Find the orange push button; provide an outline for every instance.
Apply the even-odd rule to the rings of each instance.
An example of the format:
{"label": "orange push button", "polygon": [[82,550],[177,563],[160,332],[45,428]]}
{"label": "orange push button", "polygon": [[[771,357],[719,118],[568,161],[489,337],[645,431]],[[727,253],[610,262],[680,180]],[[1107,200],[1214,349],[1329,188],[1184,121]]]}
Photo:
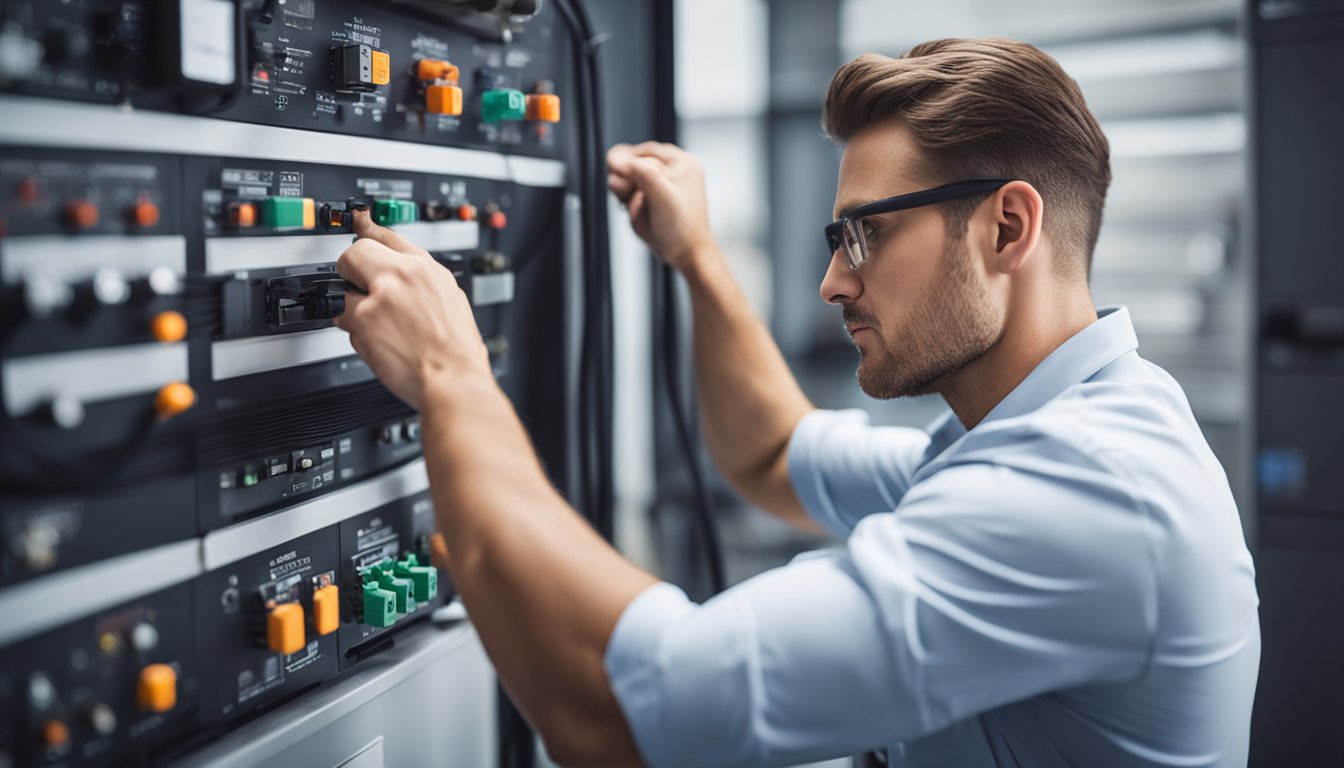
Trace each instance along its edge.
{"label": "orange push button", "polygon": [[459,68],[446,61],[434,59],[421,59],[417,65],[417,78],[422,81],[446,80],[455,81],[459,80]]}
{"label": "orange push button", "polygon": [[70,734],[68,726],[62,721],[54,719],[45,722],[41,730],[42,742],[47,748],[57,751],[63,750],[70,743]]}
{"label": "orange push button", "polygon": [[173,667],[167,664],[150,664],[141,670],[137,691],[137,698],[140,709],[160,713],[166,712],[176,705],[176,688],[177,676]]}
{"label": "orange push button", "polygon": [[304,632],[304,614],[302,606],[298,603],[283,603],[272,608],[267,619],[267,645],[272,651],[282,654],[291,654],[303,649],[306,643]]}
{"label": "orange push button", "polygon": [[466,221],[474,221],[477,217],[477,207],[468,203],[464,203],[458,207],[456,213],[459,220]]}
{"label": "orange push button", "polygon": [[313,596],[314,624],[315,630],[319,636],[324,636],[336,631],[339,627],[339,588],[335,585],[328,585],[315,590]]}
{"label": "orange push button", "polygon": [[196,401],[196,394],[190,385],[183,382],[172,382],[162,387],[157,394],[155,400],[155,408],[160,418],[165,419],[181,414],[192,407]]}
{"label": "orange push button", "polygon": [[490,228],[499,230],[504,229],[507,225],[507,215],[502,211],[497,210],[490,213],[487,219],[487,224]]}
{"label": "orange push button", "polygon": [[160,208],[150,200],[140,200],[129,210],[129,219],[136,226],[142,228],[149,228],[158,224],[160,220]]}
{"label": "orange push button", "polygon": [[188,328],[186,318],[179,312],[170,310],[158,313],[151,323],[152,334],[158,342],[169,343],[180,341],[186,337]]}
{"label": "orange push button", "polygon": [[430,85],[425,89],[426,109],[429,113],[452,115],[460,115],[463,110],[463,93],[460,87],[453,85]]}
{"label": "orange push button", "polygon": [[99,211],[97,206],[90,201],[81,199],[68,202],[64,209],[63,216],[66,224],[75,229],[88,229],[97,225],[99,218]]}
{"label": "orange push button", "polygon": [[231,226],[241,228],[247,228],[254,227],[257,222],[257,211],[256,206],[252,203],[248,202],[246,203],[235,203],[230,205],[228,209],[228,221]]}
{"label": "orange push button", "polygon": [[560,99],[558,95],[552,94],[529,94],[526,98],[526,120],[553,123],[560,122]]}
{"label": "orange push button", "polygon": [[372,65],[372,83],[376,86],[385,85],[390,82],[390,57],[388,53],[381,51],[374,50],[371,55]]}

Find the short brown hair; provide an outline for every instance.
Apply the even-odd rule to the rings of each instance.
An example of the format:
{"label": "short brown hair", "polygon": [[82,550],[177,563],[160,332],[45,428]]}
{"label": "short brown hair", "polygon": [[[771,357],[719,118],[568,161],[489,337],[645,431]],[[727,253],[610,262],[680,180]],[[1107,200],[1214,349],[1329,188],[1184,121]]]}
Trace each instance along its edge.
{"label": "short brown hair", "polygon": [[[1004,177],[1025,180],[1037,188],[1048,207],[1044,230],[1061,254],[1060,269],[1075,275],[1080,264],[1087,275],[1098,234],[1106,193],[1111,180],[1108,143],[1079,88],[1053,58],[1029,44],[1003,38],[934,40],[917,46],[898,58],[866,53],[838,69],[825,98],[823,128],[831,138],[845,143],[864,129],[897,117],[904,120],[919,143],[926,162],[917,172],[933,185],[973,177]],[[944,204],[950,233],[959,238],[981,197]]]}

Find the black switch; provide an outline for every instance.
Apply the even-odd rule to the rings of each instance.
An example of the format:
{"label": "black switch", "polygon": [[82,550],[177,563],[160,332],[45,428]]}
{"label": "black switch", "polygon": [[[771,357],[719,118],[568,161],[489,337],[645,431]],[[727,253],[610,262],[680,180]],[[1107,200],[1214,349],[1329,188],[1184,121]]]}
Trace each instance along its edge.
{"label": "black switch", "polygon": [[272,326],[283,327],[332,319],[344,311],[346,282],[330,272],[296,275],[270,279],[267,284],[267,320]]}

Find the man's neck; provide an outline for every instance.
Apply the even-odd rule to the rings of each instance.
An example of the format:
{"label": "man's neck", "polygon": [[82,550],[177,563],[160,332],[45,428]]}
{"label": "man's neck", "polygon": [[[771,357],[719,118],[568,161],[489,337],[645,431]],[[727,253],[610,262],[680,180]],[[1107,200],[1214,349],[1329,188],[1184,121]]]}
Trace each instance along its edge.
{"label": "man's neck", "polygon": [[1097,316],[1088,291],[1084,289],[1059,289],[1032,296],[1016,296],[1009,311],[1003,336],[990,350],[957,372],[941,390],[944,399],[967,430],[973,429],[1047,357],[1063,343],[1096,320]]}

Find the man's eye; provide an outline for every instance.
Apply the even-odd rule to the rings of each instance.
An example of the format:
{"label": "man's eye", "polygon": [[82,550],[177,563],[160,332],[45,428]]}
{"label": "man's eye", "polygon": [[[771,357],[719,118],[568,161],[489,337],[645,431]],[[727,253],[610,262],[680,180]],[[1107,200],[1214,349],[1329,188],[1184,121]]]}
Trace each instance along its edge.
{"label": "man's eye", "polygon": [[866,241],[873,241],[878,235],[878,231],[875,225],[870,222],[865,220],[861,224],[864,237]]}

